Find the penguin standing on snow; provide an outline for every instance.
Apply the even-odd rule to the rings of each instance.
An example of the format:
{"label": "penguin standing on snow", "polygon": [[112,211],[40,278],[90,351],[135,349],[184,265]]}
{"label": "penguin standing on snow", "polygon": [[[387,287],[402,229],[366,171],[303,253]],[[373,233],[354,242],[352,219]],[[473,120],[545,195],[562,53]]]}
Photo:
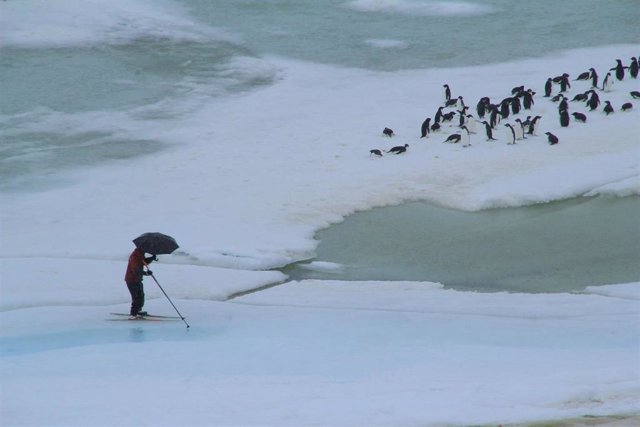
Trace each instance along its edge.
{"label": "penguin standing on snow", "polygon": [[529,88],[529,90],[521,92],[521,94],[523,98],[523,105],[524,109],[528,110],[532,107],[534,103],[533,97],[533,93]]}
{"label": "penguin standing on snow", "polygon": [[548,78],[545,84],[545,93],[544,97],[550,97],[552,93],[553,86],[553,82],[552,78]]}
{"label": "penguin standing on snow", "polygon": [[520,119],[516,119],[516,124],[514,128],[515,134],[515,139],[517,140],[521,140],[525,139],[524,132],[524,126],[521,120]]}
{"label": "penguin standing on snow", "polygon": [[463,131],[464,131],[461,136],[461,140],[463,143],[462,147],[468,147],[471,145],[470,142],[470,134],[468,129],[466,126],[462,126]]}
{"label": "penguin standing on snow", "polygon": [[506,124],[504,125],[510,129],[506,131],[507,137],[507,145],[515,145],[516,135],[515,131],[512,125],[510,124]]}
{"label": "penguin standing on snow", "polygon": [[562,110],[560,113],[560,121],[561,127],[568,127],[569,125],[570,117],[569,119],[569,114],[567,110]]}
{"label": "penguin standing on snow", "polygon": [[445,84],[443,85],[444,89],[444,96],[445,102],[449,101],[451,98],[451,92],[450,88],[448,84]]}
{"label": "penguin standing on snow", "polygon": [[529,132],[527,132],[531,135],[536,136],[539,124],[539,120],[541,119],[541,116],[537,115],[532,120],[529,127]]}
{"label": "penguin standing on snow", "polygon": [[563,97],[559,104],[558,109],[558,110],[560,114],[563,110],[564,111],[568,110],[568,98],[564,97]]}
{"label": "penguin standing on snow", "polygon": [[600,104],[600,100],[599,97],[595,91],[591,90],[591,98],[587,101],[587,105],[590,109],[590,111],[593,111],[597,109]]}
{"label": "penguin standing on snow", "polygon": [[492,128],[490,124],[486,121],[482,121],[482,122],[485,126],[485,130],[487,138],[487,141],[492,140],[496,140],[492,135]]}
{"label": "penguin standing on snow", "polygon": [[614,113],[614,110],[610,102],[611,101],[605,101],[605,105],[606,104],[603,110],[604,112],[607,116],[610,114]]}
{"label": "penguin standing on snow", "polygon": [[591,73],[592,87],[594,88],[598,88],[598,75],[594,68],[592,68],[590,69]]}
{"label": "penguin standing on snow", "polygon": [[602,89],[604,92],[608,92],[612,90],[611,89],[613,84],[613,79],[610,72],[608,72],[603,82],[603,86]]}
{"label": "penguin standing on snow", "polygon": [[561,76],[561,78],[560,82],[561,88],[560,92],[565,92],[571,87],[569,79],[569,74],[565,73]]}
{"label": "penguin standing on snow", "polygon": [[429,117],[422,123],[421,130],[421,138],[429,137],[428,136],[428,135],[430,128],[430,124],[431,118]]}
{"label": "penguin standing on snow", "polygon": [[501,116],[497,106],[492,106],[490,117],[490,123],[492,128],[495,128],[500,121],[502,117]]}
{"label": "penguin standing on snow", "polygon": [[443,107],[439,107],[434,117],[434,124],[439,124],[442,119],[443,112],[442,114]]}
{"label": "penguin standing on snow", "polygon": [[548,132],[544,133],[548,136],[548,141],[550,145],[553,145],[558,144],[559,140],[557,136],[556,136],[550,132]]}
{"label": "penguin standing on snow", "polygon": [[636,79],[638,75],[639,69],[639,65],[638,60],[635,56],[631,58],[631,63],[629,67],[629,74],[630,74],[632,78]]}
{"label": "penguin standing on snow", "polygon": [[616,78],[620,81],[624,79],[625,69],[620,59],[617,59],[617,66],[609,70],[611,71],[615,70],[616,76]]}
{"label": "penguin standing on snow", "polygon": [[465,125],[470,133],[475,134],[476,132],[476,121],[474,117],[470,114],[469,114],[465,117],[467,117],[466,123]]}
{"label": "penguin standing on snow", "polygon": [[477,113],[479,118],[484,118],[485,114],[487,110],[487,106],[489,102],[489,98],[487,97],[482,97],[479,101],[476,107]]}

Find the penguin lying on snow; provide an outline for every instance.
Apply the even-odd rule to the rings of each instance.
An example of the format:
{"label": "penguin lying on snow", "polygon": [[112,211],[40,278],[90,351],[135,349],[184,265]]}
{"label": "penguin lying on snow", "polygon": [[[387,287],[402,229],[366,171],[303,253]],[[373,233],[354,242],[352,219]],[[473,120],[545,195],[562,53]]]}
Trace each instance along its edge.
{"label": "penguin lying on snow", "polygon": [[582,113],[576,112],[572,113],[572,114],[574,117],[575,121],[586,123],[587,119],[586,115]]}
{"label": "penguin lying on snow", "polygon": [[388,151],[386,152],[389,153],[400,154],[406,152],[409,146],[408,144],[404,144],[404,146],[396,146],[392,148]]}
{"label": "penguin lying on snow", "polygon": [[640,91],[631,91],[630,94],[634,99],[640,99]]}
{"label": "penguin lying on snow", "polygon": [[456,143],[460,142],[461,138],[461,135],[459,134],[453,134],[449,136],[443,143]]}
{"label": "penguin lying on snow", "polygon": [[394,133],[392,129],[385,127],[383,131],[383,134],[389,137],[393,137],[394,135]]}
{"label": "penguin lying on snow", "polygon": [[553,145],[558,144],[559,140],[557,136],[556,136],[550,132],[548,132],[544,133],[548,136],[548,141],[550,145]]}
{"label": "penguin lying on snow", "polygon": [[373,155],[380,157],[382,156],[382,154],[381,150],[377,149],[373,149],[371,150],[370,151],[370,156]]}
{"label": "penguin lying on snow", "polygon": [[628,103],[624,103],[621,108],[622,111],[628,111],[632,109],[633,108],[633,104],[629,102]]}

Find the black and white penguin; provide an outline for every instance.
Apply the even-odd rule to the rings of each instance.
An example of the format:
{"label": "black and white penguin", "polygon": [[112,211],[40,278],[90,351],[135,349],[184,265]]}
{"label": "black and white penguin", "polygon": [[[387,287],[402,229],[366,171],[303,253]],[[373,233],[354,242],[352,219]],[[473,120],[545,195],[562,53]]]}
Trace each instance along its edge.
{"label": "black and white penguin", "polygon": [[545,132],[545,133],[548,137],[548,141],[550,145],[553,145],[558,144],[559,140],[557,136],[556,136],[550,132]]}
{"label": "black and white penguin", "polygon": [[496,140],[492,135],[492,128],[490,124],[486,121],[482,121],[482,122],[485,126],[485,130],[487,138],[487,141],[492,140]]}
{"label": "black and white penguin", "polygon": [[529,134],[529,130],[531,125],[531,116],[527,116],[527,118],[522,122],[523,130],[525,134]]}
{"label": "black and white penguin", "polygon": [[616,78],[620,81],[624,79],[625,72],[625,68],[622,63],[621,59],[617,59],[617,64],[615,67],[610,69],[610,71],[611,71],[615,70],[616,76]]}
{"label": "black and white penguin", "polygon": [[497,106],[493,106],[491,109],[490,119],[489,121],[490,123],[492,128],[495,128],[499,123],[502,118]]}
{"label": "black and white penguin", "polygon": [[489,102],[489,98],[487,97],[482,97],[479,101],[476,107],[476,110],[479,118],[484,118],[487,108],[487,106]]}
{"label": "black and white penguin", "polygon": [[614,110],[610,102],[611,101],[605,101],[605,106],[603,109],[604,113],[607,115],[614,113]]}
{"label": "black and white penguin", "polygon": [[456,104],[455,104],[457,109],[460,110],[464,110],[466,107],[462,96],[458,96]]}
{"label": "black and white penguin", "polygon": [[500,112],[501,116],[505,119],[509,117],[511,110],[510,108],[511,104],[512,98],[505,98],[500,104]]}
{"label": "black and white penguin", "polygon": [[475,134],[476,132],[476,119],[470,114],[469,113],[466,117],[466,121],[465,125],[470,133]]}
{"label": "black and white penguin", "polygon": [[465,125],[466,123],[467,118],[465,113],[462,111],[458,111],[459,115],[458,126],[461,127]]}
{"label": "black and white penguin", "polygon": [[597,109],[600,104],[600,100],[598,94],[593,90],[591,90],[591,96],[587,102],[587,106],[589,107],[590,111],[593,111]]}
{"label": "black and white penguin", "polygon": [[442,120],[442,115],[443,115],[442,111],[444,107],[439,107],[434,117],[434,123],[437,124]]}
{"label": "black and white penguin", "polygon": [[385,127],[383,131],[383,134],[389,137],[393,137],[395,135],[392,129]]}
{"label": "black and white penguin", "polygon": [[442,122],[451,122],[455,116],[456,112],[455,111],[451,111],[442,115]]}
{"label": "black and white penguin", "polygon": [[636,99],[640,99],[640,91],[631,91],[630,94],[632,97],[632,98]]}
{"label": "black and white penguin", "polygon": [[511,103],[511,108],[514,115],[519,113],[521,109],[521,103],[519,97],[513,97]]}
{"label": "black and white penguin", "polygon": [[603,82],[603,86],[602,89],[604,92],[608,92],[612,90],[611,89],[613,84],[613,79],[610,72],[608,72]]}
{"label": "black and white penguin", "polygon": [[463,130],[461,137],[461,141],[463,142],[462,146],[464,147],[468,147],[471,145],[470,142],[470,133],[467,127],[466,126],[462,126],[462,130]]}
{"label": "black and white penguin", "polygon": [[435,132],[439,131],[441,127],[439,123],[435,123],[431,125],[431,132]]}
{"label": "black and white penguin", "polygon": [[409,147],[409,144],[404,144],[404,146],[396,146],[392,148],[388,151],[386,152],[389,153],[400,154],[406,152],[408,147]]}
{"label": "black and white penguin", "polygon": [[588,100],[590,91],[583,92],[585,93],[575,95],[573,99],[571,100],[572,102],[577,101],[581,101],[583,102]]}
{"label": "black and white penguin", "polygon": [[589,71],[587,71],[580,74],[579,75],[574,81],[587,80],[589,80],[591,76],[591,72]]}
{"label": "black and white penguin", "polygon": [[568,98],[564,97],[563,97],[558,106],[558,110],[560,114],[563,110],[564,111],[568,110]]}
{"label": "black and white penguin", "polygon": [[579,122],[586,123],[587,119],[586,115],[582,113],[576,112],[575,112],[571,114],[574,118],[574,120]]}
{"label": "black and white penguin", "polygon": [[562,78],[560,82],[561,88],[560,92],[565,92],[571,87],[569,79],[569,74],[565,73],[561,76]]}
{"label": "black and white penguin", "polygon": [[515,131],[512,125],[508,123],[504,125],[510,129],[506,131],[507,137],[507,145],[515,145],[516,135]]}
{"label": "black and white penguin", "polygon": [[638,75],[639,69],[639,65],[638,60],[635,56],[631,58],[631,63],[629,67],[629,73],[632,78],[636,79]]}
{"label": "black and white penguin", "polygon": [[373,155],[380,157],[382,157],[383,154],[382,154],[381,150],[377,149],[374,149],[370,150],[370,158]]}
{"label": "black and white penguin", "polygon": [[567,110],[562,110],[560,113],[560,121],[561,127],[568,127],[569,125],[570,119],[569,114]]}
{"label": "black and white penguin", "polygon": [[529,110],[533,105],[535,103],[533,99],[533,93],[530,88],[529,90],[521,92],[521,95],[523,99],[523,105],[524,109]]}
{"label": "black and white penguin", "polygon": [[531,120],[531,124],[530,124],[528,133],[531,135],[536,136],[541,116],[537,115]]}
{"label": "black and white penguin", "polygon": [[633,104],[629,102],[625,103],[621,106],[621,111],[629,111],[633,108]]}
{"label": "black and white penguin", "polygon": [[516,124],[513,128],[515,133],[515,139],[517,140],[521,140],[525,139],[524,132],[524,126],[521,120],[520,119],[516,119]]}
{"label": "black and white penguin", "polygon": [[443,85],[444,89],[444,95],[445,103],[451,99],[451,92],[450,88],[448,84],[445,84]]}
{"label": "black and white penguin", "polygon": [[424,120],[421,126],[421,138],[429,137],[428,136],[428,135],[430,128],[430,123],[431,119],[430,117],[425,120]]}
{"label": "black and white penguin", "polygon": [[599,77],[595,69],[593,68],[590,69],[591,73],[592,87],[594,88],[598,88],[598,79]]}
{"label": "black and white penguin", "polygon": [[444,141],[442,142],[445,143],[459,143],[462,137],[461,134],[452,134]]}
{"label": "black and white penguin", "polygon": [[550,97],[552,93],[553,87],[553,82],[551,78],[548,78],[545,84],[545,93],[544,97]]}

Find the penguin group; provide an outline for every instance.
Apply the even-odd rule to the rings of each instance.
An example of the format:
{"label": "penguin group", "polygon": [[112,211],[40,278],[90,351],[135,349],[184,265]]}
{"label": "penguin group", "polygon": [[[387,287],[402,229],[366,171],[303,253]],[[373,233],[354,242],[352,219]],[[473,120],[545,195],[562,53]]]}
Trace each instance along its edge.
{"label": "penguin group", "polygon": [[[477,133],[477,125],[482,128],[487,142],[499,141],[496,132],[499,128],[504,129],[504,134],[507,145],[515,145],[519,142],[538,135],[542,117],[530,112],[534,108],[536,91],[523,85],[513,87],[510,94],[493,103],[489,96],[482,96],[475,105],[475,111],[472,113],[463,96],[454,96],[450,85],[445,83],[443,87],[443,99],[432,117],[428,115],[420,125],[420,139],[427,139],[440,132],[444,133],[453,128],[453,132],[442,138],[441,143],[459,144],[463,147],[471,147],[471,136]],[[574,105],[582,104],[587,112],[595,112],[602,107],[602,113],[608,116],[616,111],[609,100],[601,101],[600,96],[613,90],[614,80],[623,81],[626,76],[636,80],[639,70],[638,57],[632,57],[629,65],[624,65],[620,59],[615,59],[616,65],[606,71],[605,77],[600,84],[598,72],[593,67],[581,73],[574,79],[566,72],[547,79],[544,85],[544,97],[557,104],[559,126],[566,129],[573,122],[585,124],[588,120],[587,113],[579,111],[570,112]],[[383,152],[397,154],[406,153],[409,145],[405,144],[386,150],[374,149],[369,151],[371,156],[381,157]],[[546,135],[549,146],[559,144],[559,137],[547,131],[542,133]],[[571,81],[575,87],[581,87],[586,81],[589,85],[570,99]],[[633,109],[633,102],[625,102],[618,110],[623,112]],[[390,128],[385,127],[383,134],[391,138],[395,134]],[[630,91],[631,99],[640,99],[640,91]]]}

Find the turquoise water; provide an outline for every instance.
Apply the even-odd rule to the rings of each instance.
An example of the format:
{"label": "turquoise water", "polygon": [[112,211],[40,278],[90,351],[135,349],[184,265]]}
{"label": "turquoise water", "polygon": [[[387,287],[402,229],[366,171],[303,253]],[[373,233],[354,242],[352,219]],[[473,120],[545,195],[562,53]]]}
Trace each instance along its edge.
{"label": "turquoise water", "polygon": [[316,233],[319,244],[314,261],[337,263],[342,267],[336,270],[310,270],[305,263],[294,265],[284,271],[293,279],[386,280],[432,281],[442,283],[445,287],[463,290],[529,292],[556,292],[579,291],[590,285],[614,284],[640,281],[640,196],[619,198],[582,198],[517,208],[484,210],[477,212],[466,212],[438,207],[427,203],[411,203],[394,207],[379,208],[351,215],[343,222]]}

